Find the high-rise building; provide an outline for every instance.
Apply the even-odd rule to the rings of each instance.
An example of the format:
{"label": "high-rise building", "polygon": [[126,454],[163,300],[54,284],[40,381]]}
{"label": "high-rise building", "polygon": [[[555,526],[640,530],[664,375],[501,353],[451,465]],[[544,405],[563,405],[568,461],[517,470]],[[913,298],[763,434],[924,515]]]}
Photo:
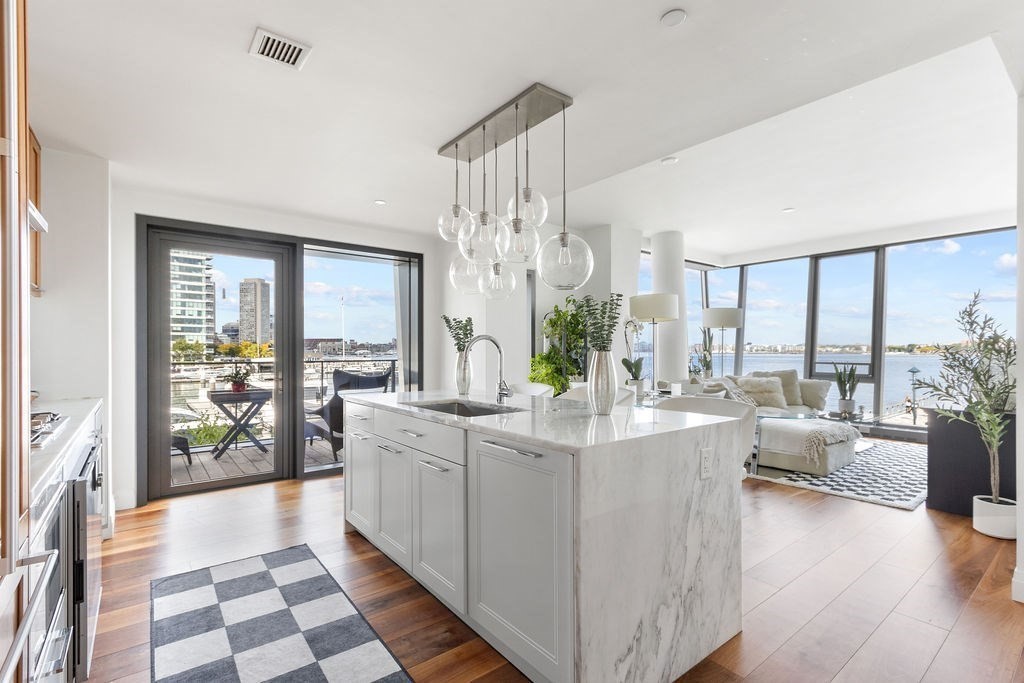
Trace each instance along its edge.
{"label": "high-rise building", "polygon": [[271,315],[270,288],[269,283],[261,278],[246,278],[239,284],[239,309],[238,338],[239,342],[247,341],[262,344],[272,342],[271,327]]}
{"label": "high-rise building", "polygon": [[171,344],[180,339],[192,342],[202,342],[211,352],[216,342],[216,325],[215,320],[216,292],[211,273],[211,255],[200,252],[180,250],[172,250],[170,254],[170,322]]}
{"label": "high-rise building", "polygon": [[228,343],[237,343],[239,340],[239,323],[236,321],[232,321],[223,324],[221,331],[222,338]]}

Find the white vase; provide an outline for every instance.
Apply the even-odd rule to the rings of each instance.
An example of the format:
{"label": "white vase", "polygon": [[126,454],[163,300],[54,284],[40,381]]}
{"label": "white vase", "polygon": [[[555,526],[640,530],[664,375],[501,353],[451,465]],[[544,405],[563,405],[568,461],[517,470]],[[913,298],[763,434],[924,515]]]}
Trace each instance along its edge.
{"label": "white vase", "polygon": [[992,537],[1011,540],[1016,539],[1016,501],[1000,497],[998,503],[993,503],[990,495],[978,495],[973,497],[973,526],[975,530]]}
{"label": "white vase", "polygon": [[592,356],[588,372],[587,395],[591,410],[597,415],[607,415],[611,413],[615,403],[616,390],[618,385],[615,367],[611,351],[594,351]]}
{"label": "white vase", "polygon": [[457,391],[460,396],[468,395],[471,386],[473,371],[471,357],[467,351],[460,351],[457,356],[455,372],[455,380]]}
{"label": "white vase", "polygon": [[635,403],[640,406],[646,393],[646,379],[627,379],[626,382],[627,387],[633,390],[636,395]]}

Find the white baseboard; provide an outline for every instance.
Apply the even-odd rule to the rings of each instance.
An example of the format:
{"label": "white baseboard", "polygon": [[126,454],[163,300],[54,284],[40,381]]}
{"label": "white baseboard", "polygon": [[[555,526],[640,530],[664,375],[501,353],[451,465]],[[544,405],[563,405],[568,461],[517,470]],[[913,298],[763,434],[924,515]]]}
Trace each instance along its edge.
{"label": "white baseboard", "polygon": [[1024,566],[1017,566],[1014,572],[1012,583],[1012,599],[1019,602],[1024,602]]}

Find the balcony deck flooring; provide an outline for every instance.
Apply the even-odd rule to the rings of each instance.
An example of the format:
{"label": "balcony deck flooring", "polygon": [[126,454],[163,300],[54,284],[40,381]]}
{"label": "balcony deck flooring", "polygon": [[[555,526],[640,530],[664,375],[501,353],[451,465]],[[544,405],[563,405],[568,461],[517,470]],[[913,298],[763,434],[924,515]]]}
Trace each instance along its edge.
{"label": "balcony deck flooring", "polygon": [[[219,459],[215,459],[209,450],[192,452],[192,465],[188,465],[185,456],[175,449],[171,452],[171,474],[172,486],[224,479],[273,471],[273,445],[268,446],[269,453],[264,454],[251,444],[244,447],[232,447]],[[329,444],[321,439],[314,439],[313,444],[305,441],[304,461],[306,469],[335,464]]]}

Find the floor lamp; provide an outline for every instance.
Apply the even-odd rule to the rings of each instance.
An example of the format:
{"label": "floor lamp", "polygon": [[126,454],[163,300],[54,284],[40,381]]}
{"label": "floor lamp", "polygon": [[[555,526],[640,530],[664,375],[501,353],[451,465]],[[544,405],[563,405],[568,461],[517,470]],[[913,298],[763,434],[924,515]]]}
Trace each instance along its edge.
{"label": "floor lamp", "polygon": [[720,363],[722,376],[725,376],[724,361],[724,355],[725,329],[737,329],[743,326],[743,310],[739,308],[704,308],[702,314],[702,326],[709,329],[720,329]]}
{"label": "floor lamp", "polygon": [[654,293],[629,297],[630,316],[642,322],[651,323],[653,327],[652,340],[652,391],[656,396],[658,391],[656,375],[657,371],[656,359],[657,343],[657,323],[677,320],[679,316],[679,303],[677,294]]}

